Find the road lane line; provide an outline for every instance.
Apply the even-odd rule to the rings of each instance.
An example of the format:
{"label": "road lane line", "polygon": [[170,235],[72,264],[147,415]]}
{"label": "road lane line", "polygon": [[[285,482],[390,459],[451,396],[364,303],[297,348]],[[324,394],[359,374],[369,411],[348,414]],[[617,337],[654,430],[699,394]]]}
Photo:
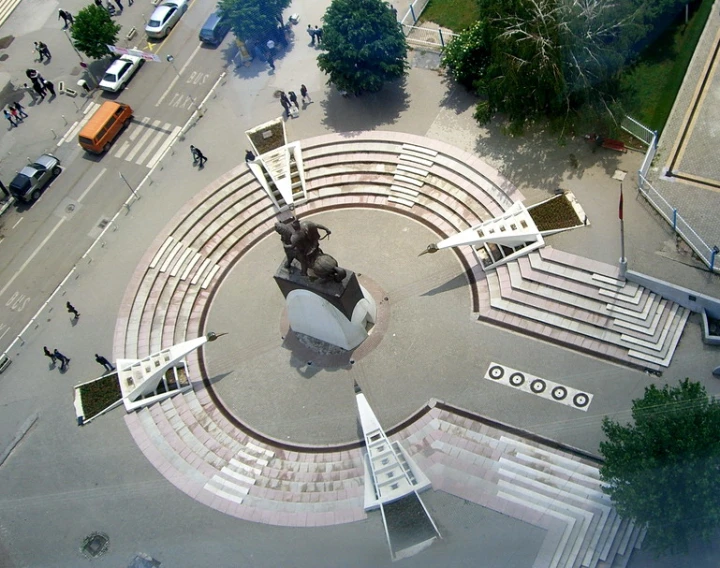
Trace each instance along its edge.
{"label": "road lane line", "polygon": [[24,218],[25,217],[21,217],[13,226],[12,229],[15,229],[20,223]]}
{"label": "road lane line", "polygon": [[190,56],[187,61],[176,75],[172,82],[166,90],[161,96],[155,105],[156,107],[160,106],[165,98],[168,94],[173,88],[175,84],[197,53],[201,47],[203,43],[199,43],[198,45]]}
{"label": "road lane line", "polygon": [[135,163],[141,165],[147,158],[150,153],[160,141],[168,132],[172,125],[171,123],[165,123],[165,124],[162,130],[158,131],[156,136],[154,137]]}
{"label": "road lane line", "polygon": [[20,268],[5,285],[0,291],[0,297],[5,293],[7,289],[23,271],[38,253],[45,245],[56,231],[66,219],[66,217],[62,217],[40,244],[26,260]]}
{"label": "road lane line", "polygon": [[152,124],[152,128],[147,128],[146,131],[140,139],[136,144],[132,151],[129,153],[125,159],[127,161],[132,161],[137,154],[150,136],[153,134],[153,129],[155,129],[160,125],[161,121],[156,119]]}
{"label": "road lane line", "polygon": [[103,168],[102,170],[88,186],[86,189],[76,201],[81,202],[85,196],[86,196],[99,180],[103,174],[107,171],[107,168]]}

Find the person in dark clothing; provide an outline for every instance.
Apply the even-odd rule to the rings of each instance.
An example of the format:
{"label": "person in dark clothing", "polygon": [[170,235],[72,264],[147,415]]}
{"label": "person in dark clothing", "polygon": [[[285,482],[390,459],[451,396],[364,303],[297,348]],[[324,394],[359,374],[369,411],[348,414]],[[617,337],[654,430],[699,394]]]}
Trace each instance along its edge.
{"label": "person in dark clothing", "polygon": [[52,362],[53,365],[57,364],[56,363],[56,359],[55,355],[51,352],[49,350],[46,345],[43,348],[44,354],[45,356],[50,358]]}
{"label": "person in dark clothing", "polygon": [[60,369],[63,370],[66,368],[67,363],[69,363],[71,359],[65,356],[56,349],[55,349],[53,353],[57,360],[59,360],[61,364]]}
{"label": "person in dark clothing", "polygon": [[56,93],[54,88],[54,84],[50,81],[46,80],[43,80],[43,87],[47,89],[51,94],[52,97],[56,97]]}
{"label": "person in dark clothing", "polygon": [[245,159],[246,163],[250,162],[255,160],[255,154],[250,150],[246,150]]}
{"label": "person in dark clothing", "polygon": [[268,64],[273,71],[275,70],[274,59],[272,55],[272,53],[268,53],[267,60]]}
{"label": "person in dark clothing", "polygon": [[316,35],[318,45],[322,45],[323,32],[322,28],[319,28],[316,24],[315,29],[315,37]]}
{"label": "person in dark clothing", "polygon": [[311,38],[311,45],[313,46],[315,45],[316,37],[316,33],[314,29],[313,30],[310,24],[308,24],[308,26],[307,31]]}
{"label": "person in dark clothing", "polygon": [[200,149],[195,147],[191,144],[191,152],[193,156],[193,164],[198,163],[199,168],[204,167],[204,163],[207,161],[207,157],[202,153]]}
{"label": "person in dark clothing", "polygon": [[48,60],[51,59],[52,56],[47,45],[45,43],[41,42],[36,42],[41,54],[41,56],[45,56]]}
{"label": "person in dark clothing", "polygon": [[98,354],[95,354],[95,361],[104,366],[107,371],[114,371],[115,367],[111,364],[109,360],[105,358],[105,357]]}
{"label": "person in dark clothing", "polygon": [[288,94],[289,99],[292,104],[293,105],[299,108],[298,105],[298,100],[295,92],[293,91],[289,91]]}
{"label": "person in dark clothing", "polygon": [[62,19],[64,22],[64,28],[62,29],[67,29],[73,22],[73,20],[72,15],[64,10],[60,9],[58,13],[58,19]]}
{"label": "person in dark clothing", "polygon": [[121,0],[114,0],[115,4],[118,6],[120,14],[123,10],[123,4],[122,6]]}
{"label": "person in dark clothing", "polygon": [[67,311],[71,314],[73,314],[75,320],[79,320],[80,314],[74,306],[68,301],[66,304]]}
{"label": "person in dark clothing", "polygon": [[312,102],[310,97],[309,96],[308,91],[305,85],[303,84],[302,84],[300,89],[301,95],[303,102]]}
{"label": "person in dark clothing", "polygon": [[46,95],[46,91],[44,87],[38,82],[33,80],[33,84],[32,88],[37,94],[40,98],[40,101],[44,100],[44,99]]}

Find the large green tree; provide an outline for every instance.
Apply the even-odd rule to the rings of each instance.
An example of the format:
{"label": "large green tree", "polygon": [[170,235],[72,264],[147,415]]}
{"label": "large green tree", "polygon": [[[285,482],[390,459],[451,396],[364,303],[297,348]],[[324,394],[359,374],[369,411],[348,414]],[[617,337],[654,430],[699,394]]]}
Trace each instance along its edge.
{"label": "large green tree", "polygon": [[616,3],[593,0],[477,0],[483,17],[480,21],[451,41],[444,54],[442,63],[457,79],[482,97],[475,114],[477,121],[485,123],[497,113],[505,114],[515,129],[521,129],[526,122],[542,118],[560,118],[565,123],[572,122],[573,114],[580,106],[589,102],[608,111],[613,105],[613,89],[611,85],[618,72],[662,25],[666,25],[688,0],[632,0]]}
{"label": "large green tree", "polygon": [[74,46],[77,50],[94,59],[99,59],[109,55],[108,45],[116,45],[121,26],[113,21],[107,10],[101,7],[92,4],[80,10],[75,17],[71,33]]}
{"label": "large green tree", "polygon": [[237,38],[243,41],[263,41],[274,36],[279,23],[282,23],[282,11],[290,5],[291,0],[220,0],[217,5],[219,10],[226,15],[231,23],[233,32]]}
{"label": "large green tree", "polygon": [[720,403],[709,398],[703,386],[686,378],[678,386],[646,387],[644,397],[633,401],[632,410],[633,424],[622,425],[606,417],[601,426],[608,440],[599,445],[605,462],[600,471],[602,480],[607,484],[603,491],[610,495],[620,515],[648,527],[647,542],[657,553],[682,552],[694,538],[706,540],[715,535],[720,522]]}
{"label": "large green tree", "polygon": [[335,85],[339,90],[358,95],[364,92],[379,92],[385,82],[395,80],[404,76],[408,70],[407,55],[407,47],[404,35],[389,4],[380,0],[333,0],[323,18],[323,35],[321,47],[325,50],[318,58],[319,68],[329,75],[328,83]]}

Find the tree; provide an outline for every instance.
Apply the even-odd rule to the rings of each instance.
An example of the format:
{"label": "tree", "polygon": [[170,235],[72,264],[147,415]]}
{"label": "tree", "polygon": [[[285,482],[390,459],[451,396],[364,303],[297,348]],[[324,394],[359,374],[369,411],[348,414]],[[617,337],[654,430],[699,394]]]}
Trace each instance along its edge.
{"label": "tree", "polygon": [[408,70],[407,55],[407,47],[404,35],[389,4],[379,0],[333,0],[323,18],[323,34],[321,47],[325,51],[318,56],[318,67],[329,75],[328,83],[333,84],[340,90],[358,95],[364,92],[372,93],[380,91],[384,83],[403,77]]}
{"label": "tree", "polygon": [[107,10],[94,4],[81,9],[75,17],[74,26],[70,29],[75,48],[89,57],[95,59],[103,58],[109,54],[108,45],[115,45],[121,26],[113,21]]}
{"label": "tree", "polygon": [[622,425],[605,416],[601,427],[608,440],[599,444],[605,462],[600,471],[602,480],[607,484],[603,491],[610,495],[620,515],[648,527],[647,542],[658,553],[685,551],[690,541],[698,537],[708,541],[720,524],[720,403],[708,398],[703,386],[686,379],[677,386],[659,389],[653,385],[645,389],[644,398],[633,400],[632,411],[634,425]]}
{"label": "tree", "polygon": [[521,130],[525,123],[542,118],[561,119],[559,123],[567,128],[578,108],[589,103],[609,113],[614,106],[615,81],[619,70],[634,57],[660,23],[666,25],[687,0],[629,0],[617,3],[594,0],[478,0],[482,20],[452,40],[445,52],[442,63],[458,80],[482,98],[476,109],[475,118],[485,124],[497,113],[503,113],[511,121],[511,130]]}
{"label": "tree", "polygon": [[230,21],[233,32],[237,38],[243,41],[261,41],[274,36],[279,25],[283,22],[282,11],[290,5],[291,0],[220,0],[217,7]]}

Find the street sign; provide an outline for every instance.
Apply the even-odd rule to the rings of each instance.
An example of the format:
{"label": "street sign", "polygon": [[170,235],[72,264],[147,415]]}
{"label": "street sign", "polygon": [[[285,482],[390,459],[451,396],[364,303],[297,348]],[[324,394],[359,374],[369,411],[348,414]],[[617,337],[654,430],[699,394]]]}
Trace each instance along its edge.
{"label": "street sign", "polygon": [[146,61],[150,61],[161,62],[160,58],[156,54],[139,50],[119,47],[108,45],[108,49],[113,53],[120,55],[130,55],[140,57]]}

